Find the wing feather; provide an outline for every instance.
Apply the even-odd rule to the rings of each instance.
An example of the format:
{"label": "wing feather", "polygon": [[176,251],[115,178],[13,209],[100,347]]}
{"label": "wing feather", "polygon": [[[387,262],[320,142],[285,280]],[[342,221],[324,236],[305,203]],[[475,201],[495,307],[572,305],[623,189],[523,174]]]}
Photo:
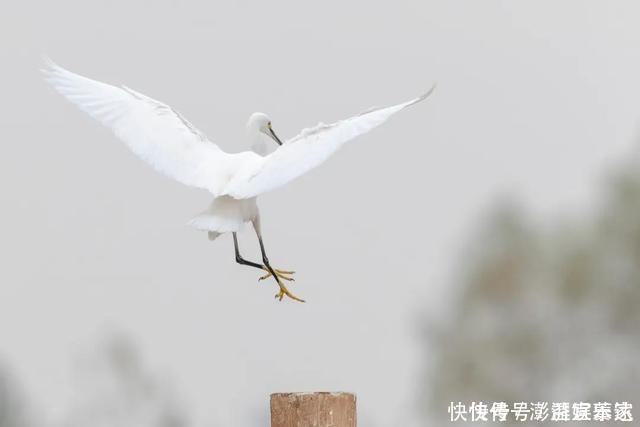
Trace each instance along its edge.
{"label": "wing feather", "polygon": [[325,124],[321,123],[312,128],[304,129],[300,134],[289,140],[272,153],[235,176],[223,193],[239,199],[253,197],[279,187],[302,175],[322,163],[347,142],[373,129],[386,121],[393,115],[407,107],[426,99],[434,90],[435,86],[421,96],[404,103],[384,108],[375,108],[350,118],[331,124]]}
{"label": "wing feather", "polygon": [[174,109],[163,103],[126,87],[117,87],[73,73],[57,65],[51,61],[47,61],[46,67],[43,71],[46,79],[55,89],[83,111],[109,128],[137,155],[158,171],[184,184],[208,190],[216,196],[220,194],[236,171],[244,164],[256,159],[249,153],[228,154],[223,151]]}

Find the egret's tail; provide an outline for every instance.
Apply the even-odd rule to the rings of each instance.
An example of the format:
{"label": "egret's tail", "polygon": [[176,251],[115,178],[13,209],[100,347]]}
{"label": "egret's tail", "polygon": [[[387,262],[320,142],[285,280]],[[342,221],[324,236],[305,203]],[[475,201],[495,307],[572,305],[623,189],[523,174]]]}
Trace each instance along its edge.
{"label": "egret's tail", "polygon": [[227,196],[215,198],[207,209],[191,219],[188,224],[196,229],[208,232],[208,236],[210,240],[215,240],[219,235],[224,233],[240,231],[245,223],[251,221],[257,214],[257,208],[254,199],[237,200]]}
{"label": "egret's tail", "polygon": [[202,231],[207,231],[210,240],[215,240],[220,235],[227,232],[239,231],[243,225],[243,221],[239,221],[234,218],[231,218],[218,215],[212,212],[208,209],[194,217],[188,222],[188,225]]}

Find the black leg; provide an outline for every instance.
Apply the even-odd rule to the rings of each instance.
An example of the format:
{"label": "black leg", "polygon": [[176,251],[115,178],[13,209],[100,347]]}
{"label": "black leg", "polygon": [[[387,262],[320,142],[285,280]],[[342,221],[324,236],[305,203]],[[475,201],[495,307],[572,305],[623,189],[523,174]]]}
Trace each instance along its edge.
{"label": "black leg", "polygon": [[[236,232],[233,232],[233,236],[235,251],[235,256],[236,262],[242,265],[245,265],[254,267],[261,270],[264,270],[264,266],[260,264],[246,260],[240,255],[238,241]],[[273,274],[273,273],[270,269],[269,271]]]}
{"label": "black leg", "polygon": [[272,275],[278,284],[280,284],[278,277],[273,269],[270,265],[269,261],[267,257],[265,249],[261,235],[258,235],[259,242],[262,255],[263,262],[266,267],[268,270]]}

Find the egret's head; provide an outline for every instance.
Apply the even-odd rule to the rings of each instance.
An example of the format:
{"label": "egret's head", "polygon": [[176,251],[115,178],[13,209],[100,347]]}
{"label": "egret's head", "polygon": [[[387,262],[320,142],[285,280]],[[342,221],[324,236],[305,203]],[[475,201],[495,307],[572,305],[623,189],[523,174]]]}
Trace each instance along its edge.
{"label": "egret's head", "polygon": [[250,132],[259,132],[264,134],[272,138],[277,144],[282,145],[282,142],[275,133],[272,127],[271,119],[264,113],[256,112],[250,116],[247,126]]}

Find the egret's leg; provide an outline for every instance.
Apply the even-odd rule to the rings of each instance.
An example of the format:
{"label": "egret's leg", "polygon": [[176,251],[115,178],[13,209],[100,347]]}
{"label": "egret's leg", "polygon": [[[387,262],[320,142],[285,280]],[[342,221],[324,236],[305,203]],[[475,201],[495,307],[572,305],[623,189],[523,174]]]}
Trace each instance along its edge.
{"label": "egret's leg", "polygon": [[[237,263],[244,265],[250,266],[258,269],[263,270],[268,272],[268,274],[259,278],[259,280],[263,280],[271,276],[271,272],[268,268],[261,264],[246,260],[242,257],[239,250],[239,246],[236,232],[232,232],[233,236],[235,252],[235,258]],[[294,271],[290,271],[275,269],[273,269],[280,278],[290,281],[294,281],[295,279],[287,276],[295,273]]]}
{"label": "egret's leg", "polygon": [[233,237],[235,252],[235,257],[236,261],[238,264],[251,266],[262,270],[265,269],[263,265],[246,260],[242,257],[239,251],[239,247],[236,232],[233,232]]}
{"label": "egret's leg", "polygon": [[271,276],[273,276],[277,283],[280,289],[278,293],[275,297],[281,301],[285,295],[294,300],[301,302],[305,302],[305,301],[293,295],[284,285],[280,280],[280,276],[270,265],[266,252],[262,238],[260,230],[259,222],[255,221],[254,224],[254,228],[258,237],[264,265],[269,272]]}

